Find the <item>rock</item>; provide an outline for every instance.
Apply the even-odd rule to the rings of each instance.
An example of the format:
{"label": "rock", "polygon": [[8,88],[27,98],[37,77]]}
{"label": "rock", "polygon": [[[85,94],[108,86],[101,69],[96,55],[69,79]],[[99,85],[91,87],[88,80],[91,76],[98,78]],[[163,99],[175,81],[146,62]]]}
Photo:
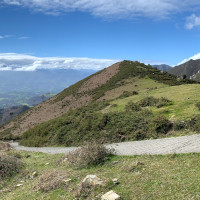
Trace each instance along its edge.
{"label": "rock", "polygon": [[112,178],[113,183],[117,185],[118,183],[119,185],[119,182],[117,178],[113,179]]}
{"label": "rock", "polygon": [[64,163],[68,161],[68,158],[64,158],[62,162]]}
{"label": "rock", "polygon": [[87,175],[82,182],[82,187],[87,187],[98,186],[102,186],[103,185],[103,181],[95,175]]}
{"label": "rock", "polygon": [[16,187],[20,187],[24,185],[23,184],[20,184],[16,185]]}
{"label": "rock", "polygon": [[104,194],[101,198],[101,200],[120,200],[120,196],[113,191],[109,191],[108,193]]}
{"label": "rock", "polygon": [[38,176],[38,174],[35,170],[31,175],[30,178],[32,178],[32,179]]}
{"label": "rock", "polygon": [[69,178],[70,179],[63,180],[64,183],[67,184],[73,180]]}

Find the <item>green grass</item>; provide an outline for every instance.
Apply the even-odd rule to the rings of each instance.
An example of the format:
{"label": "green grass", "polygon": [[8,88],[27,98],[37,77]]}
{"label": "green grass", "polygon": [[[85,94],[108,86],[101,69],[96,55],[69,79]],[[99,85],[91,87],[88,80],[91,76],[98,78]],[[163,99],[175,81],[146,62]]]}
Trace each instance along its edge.
{"label": "green grass", "polygon": [[[186,154],[176,155],[154,156],[141,156],[123,157],[115,156],[113,157],[103,165],[86,169],[77,170],[72,168],[67,164],[56,164],[62,155],[50,155],[39,153],[30,153],[20,152],[23,158],[24,164],[24,168],[22,172],[12,178],[0,180],[0,195],[2,200],[25,200],[46,199],[50,200],[61,199],[73,200],[75,197],[75,193],[80,186],[81,182],[86,175],[94,174],[108,182],[114,178],[118,178],[120,184],[116,186],[109,184],[105,187],[93,191],[89,194],[88,199],[96,200],[95,196],[101,193],[105,193],[112,189],[121,195],[122,199],[127,200],[142,200],[151,199],[161,200],[165,199],[176,200],[200,199],[200,186],[199,182],[200,174],[200,154]],[[39,192],[34,189],[37,184],[39,177],[46,171],[50,171],[55,169],[58,170],[64,170],[68,177],[72,179],[72,181],[66,189],[61,188],[47,193]],[[38,171],[38,177],[29,180],[28,176],[34,171]],[[18,188],[15,186],[23,181],[23,186]],[[26,154],[30,154],[30,158],[26,158]],[[113,164],[114,161],[120,161],[116,164]],[[136,165],[137,161],[143,164]],[[45,164],[49,162],[49,166]]]}
{"label": "green grass", "polygon": [[[142,89],[140,90],[139,95],[132,96],[127,98],[114,100],[115,101],[110,102],[111,105],[115,104],[118,106],[114,107],[111,107],[110,105],[110,109],[106,108],[102,111],[104,112],[108,112],[115,111],[119,112],[124,110],[126,104],[130,101],[137,102],[142,99],[149,96],[154,96],[152,97],[159,98],[164,97],[172,101],[174,103],[173,104],[166,107],[158,108],[150,108],[152,109],[154,113],[163,113],[170,119],[176,120],[178,119],[182,120],[190,118],[195,115],[200,113],[198,109],[195,105],[198,101],[199,103],[200,95],[200,85],[198,84],[189,84],[191,85],[170,86],[166,86],[166,85],[157,89],[152,90]],[[152,81],[150,81],[148,79],[147,83]]]}

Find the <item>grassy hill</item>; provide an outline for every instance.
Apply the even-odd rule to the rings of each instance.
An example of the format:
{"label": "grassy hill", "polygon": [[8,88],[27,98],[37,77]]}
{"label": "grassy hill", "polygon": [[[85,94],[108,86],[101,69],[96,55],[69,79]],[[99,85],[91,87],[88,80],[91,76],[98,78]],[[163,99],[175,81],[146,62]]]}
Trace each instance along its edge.
{"label": "grassy hill", "polygon": [[[1,133],[1,137],[8,138],[13,137],[17,131],[21,131],[19,135],[23,133],[22,137],[21,144],[29,146],[49,146],[58,145],[67,146],[80,145],[83,141],[94,140],[98,139],[102,142],[115,142],[153,138],[165,137],[171,135],[176,135],[178,131],[188,130],[193,131],[199,130],[194,115],[199,114],[199,110],[196,105],[199,99],[198,92],[200,85],[193,81],[189,80],[180,80],[175,76],[158,70],[138,62],[125,61],[116,64],[89,77],[68,88],[50,100],[34,108],[5,126]],[[49,110],[49,113],[52,117],[41,119],[41,114],[44,108],[57,109],[60,105],[60,111],[58,115],[53,110]],[[32,118],[26,129],[24,127],[24,120]],[[38,116],[41,120],[36,124],[34,120]],[[16,122],[20,122],[16,128]],[[195,127],[192,130],[192,122]],[[10,126],[14,123],[14,127]]]}

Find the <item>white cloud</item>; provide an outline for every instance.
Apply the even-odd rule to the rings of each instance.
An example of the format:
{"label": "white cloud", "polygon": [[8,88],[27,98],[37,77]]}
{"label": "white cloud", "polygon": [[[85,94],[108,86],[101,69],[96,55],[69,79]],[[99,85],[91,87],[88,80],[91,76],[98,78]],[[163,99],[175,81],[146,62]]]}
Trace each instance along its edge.
{"label": "white cloud", "polygon": [[196,54],[193,56],[187,59],[185,59],[181,62],[176,65],[180,65],[185,63],[189,61],[190,60],[196,60],[200,59],[200,53],[199,53],[197,54]]}
{"label": "white cloud", "polygon": [[17,38],[20,40],[24,40],[29,39],[31,38],[26,36],[22,36]]}
{"label": "white cloud", "polygon": [[193,14],[187,18],[185,26],[187,30],[188,29],[190,30],[197,26],[200,26],[200,17],[199,17],[194,14]]}
{"label": "white cloud", "polygon": [[64,12],[79,11],[88,12],[95,16],[105,17],[108,18],[112,17],[119,18],[127,17],[144,16],[158,18],[168,17],[172,14],[177,13],[184,11],[199,10],[200,6],[200,0],[3,0],[1,4],[8,5],[15,5],[25,7],[29,7],[30,9],[48,14],[58,15],[60,13]]}
{"label": "white cloud", "polygon": [[3,39],[8,38],[13,36],[10,35],[0,35],[0,39]]}
{"label": "white cloud", "polygon": [[8,53],[0,53],[0,71],[6,70],[23,71],[34,71],[38,69],[88,69],[99,70],[109,66],[119,61],[120,60],[102,59],[80,58],[55,57],[47,57],[41,58],[43,57],[37,57],[29,55],[24,54]]}

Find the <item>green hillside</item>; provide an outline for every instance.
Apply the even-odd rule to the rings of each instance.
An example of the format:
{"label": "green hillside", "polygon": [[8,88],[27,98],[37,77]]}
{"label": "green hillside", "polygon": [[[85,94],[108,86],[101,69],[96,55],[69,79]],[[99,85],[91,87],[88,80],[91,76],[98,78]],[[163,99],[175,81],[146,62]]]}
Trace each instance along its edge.
{"label": "green hillside", "polygon": [[[179,80],[174,76],[137,62],[125,61],[121,63],[119,72],[104,85],[88,92],[93,96],[93,102],[86,106],[69,112],[60,117],[38,125],[24,133],[20,144],[28,146],[52,146],[57,145],[68,146],[81,145],[84,141],[99,140],[104,143],[107,142],[117,142],[135,140],[141,140],[151,138],[156,138],[179,134],[179,131],[185,132],[186,130],[193,131],[197,131],[199,127],[195,120],[200,112],[196,104],[199,98],[198,92],[200,88],[200,84],[194,84],[195,82],[188,80]],[[65,94],[69,92],[74,93],[74,89],[78,91],[78,86],[82,83],[80,82],[61,93],[57,98],[61,98]]]}

